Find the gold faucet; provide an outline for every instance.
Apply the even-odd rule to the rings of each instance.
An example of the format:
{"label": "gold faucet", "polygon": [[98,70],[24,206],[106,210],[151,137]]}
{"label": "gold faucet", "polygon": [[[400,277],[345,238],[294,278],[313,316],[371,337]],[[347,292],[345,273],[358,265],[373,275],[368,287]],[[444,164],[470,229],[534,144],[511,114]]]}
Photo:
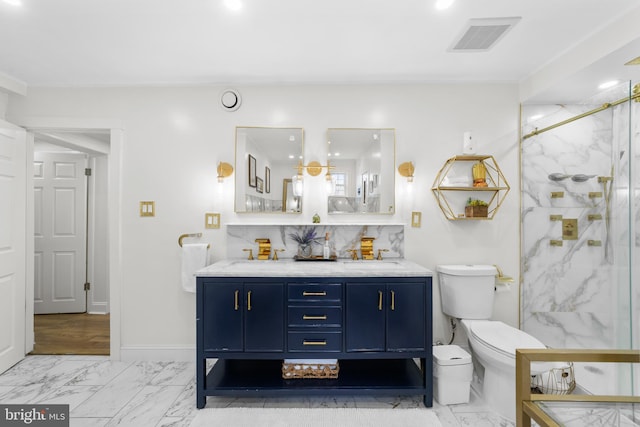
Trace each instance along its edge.
{"label": "gold faucet", "polygon": [[254,260],[252,249],[243,249],[243,251],[247,252],[247,251],[249,252],[248,259],[249,260]]}
{"label": "gold faucet", "polygon": [[281,252],[285,250],[286,249],[274,249],[274,255],[272,259],[274,261],[275,261],[279,260],[278,256],[278,252]]}
{"label": "gold faucet", "polygon": [[357,249],[350,249],[346,251],[349,252],[353,253],[352,254],[351,256],[352,260],[358,260]]}
{"label": "gold faucet", "polygon": [[390,250],[386,249],[378,249],[378,253],[377,260],[383,260],[382,253],[383,252],[387,252]]}
{"label": "gold faucet", "polygon": [[376,238],[370,237],[361,237],[360,246],[361,255],[363,260],[374,260],[373,240]]}
{"label": "gold faucet", "polygon": [[263,238],[259,238],[255,240],[258,244],[259,248],[258,249],[258,254],[257,256],[258,260],[268,260],[271,254],[271,246],[270,239]]}

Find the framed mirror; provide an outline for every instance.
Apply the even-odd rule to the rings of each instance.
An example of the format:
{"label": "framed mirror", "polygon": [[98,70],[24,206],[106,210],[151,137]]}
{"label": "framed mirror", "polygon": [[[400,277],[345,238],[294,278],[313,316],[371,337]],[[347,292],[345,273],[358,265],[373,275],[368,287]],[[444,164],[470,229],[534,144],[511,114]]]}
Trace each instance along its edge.
{"label": "framed mirror", "polygon": [[331,128],[327,130],[327,159],[330,169],[332,183],[330,193],[328,197],[328,214],[393,214],[395,210],[395,129]]}
{"label": "framed mirror", "polygon": [[302,196],[294,196],[291,187],[292,176],[296,174],[296,168],[299,162],[303,162],[304,132],[302,128],[248,127],[236,127],[235,144],[235,212],[240,213],[302,213]]}

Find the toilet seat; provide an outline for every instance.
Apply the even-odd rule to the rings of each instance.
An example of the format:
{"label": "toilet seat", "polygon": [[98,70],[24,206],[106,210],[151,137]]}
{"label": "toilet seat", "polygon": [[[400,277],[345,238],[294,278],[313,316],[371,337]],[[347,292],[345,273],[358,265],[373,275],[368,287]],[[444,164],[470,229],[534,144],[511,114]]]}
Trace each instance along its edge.
{"label": "toilet seat", "polygon": [[474,338],[482,344],[507,357],[514,358],[516,348],[547,348],[544,344],[534,337],[525,332],[505,324],[505,323],[498,321],[481,320],[483,321],[467,321],[468,330]]}

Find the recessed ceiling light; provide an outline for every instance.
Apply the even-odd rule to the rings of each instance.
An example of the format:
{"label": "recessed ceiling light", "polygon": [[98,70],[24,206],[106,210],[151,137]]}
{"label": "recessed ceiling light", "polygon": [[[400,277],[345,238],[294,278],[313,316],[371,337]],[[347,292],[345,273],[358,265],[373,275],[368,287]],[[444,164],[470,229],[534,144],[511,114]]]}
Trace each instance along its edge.
{"label": "recessed ceiling light", "polygon": [[241,0],[224,0],[224,4],[227,8],[228,9],[235,12],[241,10],[243,6]]}
{"label": "recessed ceiling light", "polygon": [[436,9],[439,10],[443,10],[448,8],[453,4],[455,0],[437,0],[435,6]]}
{"label": "recessed ceiling light", "polygon": [[600,89],[607,89],[612,87],[618,84],[620,82],[617,80],[613,80],[601,84],[597,87]]}

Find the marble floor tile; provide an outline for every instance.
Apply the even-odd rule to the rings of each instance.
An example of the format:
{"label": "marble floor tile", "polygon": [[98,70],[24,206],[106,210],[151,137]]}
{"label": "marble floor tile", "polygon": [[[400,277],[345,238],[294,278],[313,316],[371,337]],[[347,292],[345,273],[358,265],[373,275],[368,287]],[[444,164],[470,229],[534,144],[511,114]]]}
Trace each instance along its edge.
{"label": "marble floor tile", "polygon": [[71,412],[71,417],[86,417],[90,416],[103,417],[114,417],[121,408],[122,408],[137,394],[166,366],[166,362],[142,362],[132,364],[128,367],[96,393]]}
{"label": "marble floor tile", "polygon": [[185,386],[195,382],[195,367],[194,363],[180,362],[174,362],[164,367],[162,371],[151,380],[150,385],[181,385]]}
{"label": "marble floor tile", "polygon": [[[150,426],[169,427],[188,427],[198,412],[195,406],[195,363],[173,362],[114,362],[103,356],[30,356],[0,376],[0,403],[36,403],[41,402],[70,404],[71,413],[70,427]],[[422,396],[335,396],[247,397],[213,396],[207,398],[206,408],[239,407],[311,407],[318,408],[327,407],[394,408],[398,409],[423,407]],[[489,411],[478,393],[472,392],[469,403],[457,405],[441,405],[435,400],[433,409],[444,427],[512,427],[514,424]]]}
{"label": "marble floor tile", "polygon": [[133,397],[112,419],[106,426],[135,427],[153,427],[163,418],[165,413],[171,406],[182,390],[181,386],[145,386],[142,390]]}
{"label": "marble floor tile", "polygon": [[102,360],[94,364],[89,366],[82,370],[77,372],[75,376],[68,382],[64,385],[75,385],[79,386],[90,385],[105,385],[123,372],[126,368],[130,366],[131,362],[114,362]]}
{"label": "marble floor tile", "polygon": [[70,427],[105,427],[112,418],[70,418]]}

